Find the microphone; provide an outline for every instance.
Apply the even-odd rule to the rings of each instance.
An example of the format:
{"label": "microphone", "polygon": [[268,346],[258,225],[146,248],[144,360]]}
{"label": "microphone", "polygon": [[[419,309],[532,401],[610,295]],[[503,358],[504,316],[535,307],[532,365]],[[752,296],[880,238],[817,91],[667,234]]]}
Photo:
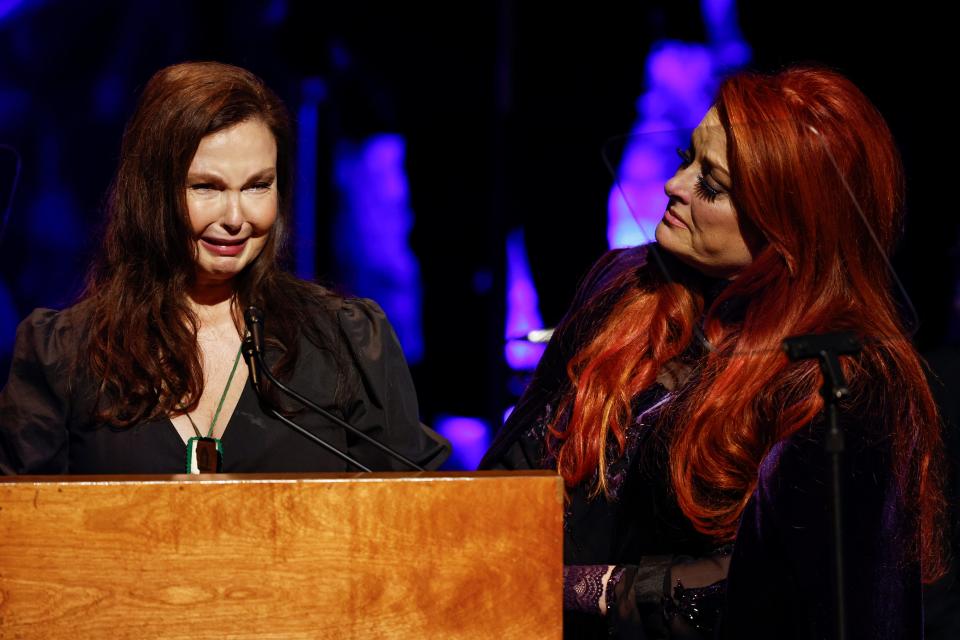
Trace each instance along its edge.
{"label": "microphone", "polygon": [[789,337],[783,341],[783,348],[790,360],[795,361],[810,359],[819,359],[824,380],[824,385],[821,393],[827,403],[834,402],[850,394],[838,359],[838,355],[850,355],[858,353],[862,347],[856,336],[850,332],[837,332],[831,333],[802,335]]}
{"label": "microphone", "polygon": [[347,463],[363,471],[372,471],[368,467],[296,423],[272,407],[269,399],[263,394],[260,384],[258,370],[263,370],[270,381],[283,391],[283,385],[276,380],[263,360],[264,349],[262,335],[263,313],[256,307],[250,306],[243,315],[247,329],[247,334],[243,341],[243,352],[250,368],[252,381],[256,392],[261,401],[269,408],[270,415],[287,425],[305,437]]}
{"label": "microphone", "polygon": [[832,333],[801,335],[789,337],[783,341],[783,348],[791,362],[818,358],[823,379],[821,390],[827,415],[827,431],[825,439],[825,448],[831,459],[831,489],[834,568],[833,579],[837,620],[839,628],[837,637],[844,637],[845,597],[843,491],[841,460],[845,447],[845,436],[839,420],[839,402],[850,394],[839,359],[839,355],[851,355],[860,352],[862,345],[853,332],[836,332]]}
{"label": "microphone", "polygon": [[255,388],[259,391],[260,380],[259,379],[257,359],[255,355],[255,349],[252,335],[248,329],[242,341],[242,351],[244,359],[248,365],[252,382]]}
{"label": "microphone", "polygon": [[247,331],[243,341],[243,355],[249,366],[252,381],[259,395],[260,384],[258,372],[259,362],[264,352],[262,330],[263,314],[256,306],[250,306],[244,314],[244,318]]}
{"label": "microphone", "polygon": [[244,317],[252,348],[255,354],[259,355],[263,355],[263,314],[256,306],[249,306],[245,312]]}
{"label": "microphone", "polygon": [[[285,394],[318,413],[325,418],[414,470],[424,471],[423,468],[393,449],[364,433],[278,380],[263,361],[263,312],[255,306],[249,306],[244,315],[250,342],[249,351],[253,361],[257,364],[265,377],[276,387]],[[270,409],[273,415],[313,441],[316,442],[342,459],[364,471],[370,471],[370,469],[298,425],[274,409]],[[270,404],[262,395],[259,387],[255,382],[255,388],[258,394],[265,403]],[[251,379],[255,374],[251,372]]]}

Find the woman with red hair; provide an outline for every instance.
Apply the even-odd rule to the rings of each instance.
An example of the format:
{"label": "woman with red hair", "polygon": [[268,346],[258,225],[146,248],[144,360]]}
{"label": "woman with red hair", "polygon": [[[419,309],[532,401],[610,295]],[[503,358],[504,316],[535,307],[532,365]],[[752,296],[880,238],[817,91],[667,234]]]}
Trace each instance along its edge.
{"label": "woman with red hair", "polygon": [[901,226],[903,179],[899,157],[883,117],[851,82],[831,71],[798,67],[772,76],[743,74],[728,78],[681,156],[681,166],[665,186],[669,201],[652,246],[608,252],[590,272],[551,342],[532,381],[481,465],[485,468],[555,468],[568,488],[565,518],[565,629],[569,637],[831,638],[836,625],[829,457],[825,450],[823,380],[815,360],[790,362],[781,345],[787,336],[852,331],[864,345],[858,354],[840,359],[851,392],[839,405],[846,442],[842,471],[847,633],[861,639],[922,637],[921,583],[943,574],[941,448],[937,414],[917,354],[906,337],[890,293],[891,279],[886,257]]}

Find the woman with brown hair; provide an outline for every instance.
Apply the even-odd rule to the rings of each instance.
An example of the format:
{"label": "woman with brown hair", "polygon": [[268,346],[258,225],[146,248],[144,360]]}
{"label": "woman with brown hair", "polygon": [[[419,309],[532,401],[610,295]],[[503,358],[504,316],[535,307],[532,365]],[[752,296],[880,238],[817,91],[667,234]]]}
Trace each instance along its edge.
{"label": "woman with brown hair", "polygon": [[273,406],[337,448],[373,469],[407,468],[318,415],[281,398],[274,387],[266,387],[267,402],[259,400],[240,361],[244,310],[253,304],[266,312],[266,360],[277,377],[363,432],[420,464],[435,462],[440,450],[419,423],[415,391],[400,347],[383,311],[372,301],[342,298],[318,285],[295,278],[280,267],[290,224],[291,183],[291,127],[283,103],[255,75],[241,68],[218,63],[185,63],[162,69],[150,80],[124,133],[118,170],[109,194],[105,238],[79,302],[65,311],[37,310],[19,326],[10,378],[0,397],[0,472],[7,474],[72,473],[182,473],[195,467],[198,443],[216,443],[224,472],[345,471],[347,464],[281,423],[264,405]]}
{"label": "woman with brown hair", "polygon": [[892,297],[887,254],[901,227],[903,180],[899,157],[884,119],[851,82],[828,70],[800,68],[770,76],[742,74],[727,79],[665,188],[669,200],[653,245],[608,253],[591,271],[549,345],[534,378],[484,460],[482,468],[556,468],[569,490],[565,520],[565,624],[568,637],[632,637],[827,638],[836,630],[829,458],[826,453],[823,380],[815,360],[790,362],[781,345],[790,336],[846,331],[860,337],[862,351],[840,359],[851,392],[839,407],[846,440],[843,470],[847,638],[921,638],[921,583],[943,574],[941,446],[937,416],[918,356],[904,334]]}

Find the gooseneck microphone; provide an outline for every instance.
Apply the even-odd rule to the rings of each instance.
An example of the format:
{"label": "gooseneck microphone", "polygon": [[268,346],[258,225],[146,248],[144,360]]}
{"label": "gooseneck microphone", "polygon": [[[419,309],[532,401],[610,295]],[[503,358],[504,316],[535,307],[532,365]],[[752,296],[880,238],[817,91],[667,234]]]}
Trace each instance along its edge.
{"label": "gooseneck microphone", "polygon": [[263,347],[262,332],[262,314],[258,308],[251,306],[246,311],[244,317],[247,331],[242,343],[243,354],[250,370],[251,379],[258,396],[260,396],[259,361],[262,356]]}
{"label": "gooseneck microphone", "polygon": [[247,330],[252,341],[251,345],[256,355],[262,355],[264,342],[262,333],[263,325],[263,314],[256,306],[249,306],[244,315]]}
{"label": "gooseneck microphone", "polygon": [[258,379],[260,373],[283,393],[316,412],[328,420],[414,470],[424,471],[424,469],[398,452],[361,431],[278,380],[272,373],[264,361],[263,323],[264,317],[263,312],[255,306],[249,306],[245,312],[244,317],[248,334],[244,341],[244,353],[251,364],[251,378],[258,395],[265,404],[269,406],[272,415],[309,439],[348,463],[364,471],[372,471],[369,468],[297,424],[272,407],[268,399],[263,396]]}

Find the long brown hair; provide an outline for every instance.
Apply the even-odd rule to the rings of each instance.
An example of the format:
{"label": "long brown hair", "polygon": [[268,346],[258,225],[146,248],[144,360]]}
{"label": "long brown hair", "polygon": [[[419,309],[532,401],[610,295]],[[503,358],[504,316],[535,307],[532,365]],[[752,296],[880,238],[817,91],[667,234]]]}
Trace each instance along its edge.
{"label": "long brown hair", "polygon": [[163,68],[150,79],[124,132],[118,169],[107,199],[107,223],[101,249],[88,274],[86,288],[76,309],[88,320],[87,340],[78,360],[99,383],[95,419],[121,427],[195,408],[203,391],[203,373],[196,338],[198,322],[184,295],[195,276],[195,258],[186,204],[185,187],[188,169],[202,138],[245,121],[258,119],[270,129],[276,141],[279,215],[259,256],[235,280],[234,321],[241,330],[239,311],[252,304],[267,310],[284,310],[270,316],[270,342],[283,352],[274,368],[277,375],[289,376],[297,357],[301,331],[321,347],[325,338],[312,328],[318,307],[333,296],[320,286],[298,280],[281,268],[290,223],[292,135],[289,117],[283,103],[257,76],[242,68],[214,62],[190,62]]}
{"label": "long brown hair", "polygon": [[[771,76],[740,74],[724,81],[715,106],[727,136],[733,202],[739,215],[760,230],[768,242],[706,310],[702,280],[679,269],[670,281],[651,264],[639,275],[625,272],[609,289],[625,291],[606,320],[567,365],[570,389],[550,425],[559,472],[572,487],[600,471],[597,492],[604,492],[608,442],[624,450],[633,397],[652,384],[663,365],[684,353],[702,316],[706,337],[715,348],[700,361],[695,378],[669,409],[669,455],[672,486],[681,509],[698,530],[720,540],[731,540],[757,483],[760,464],[773,445],[809,424],[822,411],[821,378],[815,362],[789,363],[779,344],[789,335],[845,330],[880,338],[867,343],[859,357],[843,359],[856,402],[870,403],[871,415],[891,417],[880,436],[890,436],[893,470],[904,507],[913,511],[921,533],[912,554],[921,560],[925,580],[933,580],[944,572],[942,450],[937,413],[916,352],[904,334],[892,297],[884,253],[891,249],[900,229],[904,181],[899,156],[883,117],[854,85],[835,72],[801,67]],[[854,202],[859,202],[881,247],[871,240]]]}

